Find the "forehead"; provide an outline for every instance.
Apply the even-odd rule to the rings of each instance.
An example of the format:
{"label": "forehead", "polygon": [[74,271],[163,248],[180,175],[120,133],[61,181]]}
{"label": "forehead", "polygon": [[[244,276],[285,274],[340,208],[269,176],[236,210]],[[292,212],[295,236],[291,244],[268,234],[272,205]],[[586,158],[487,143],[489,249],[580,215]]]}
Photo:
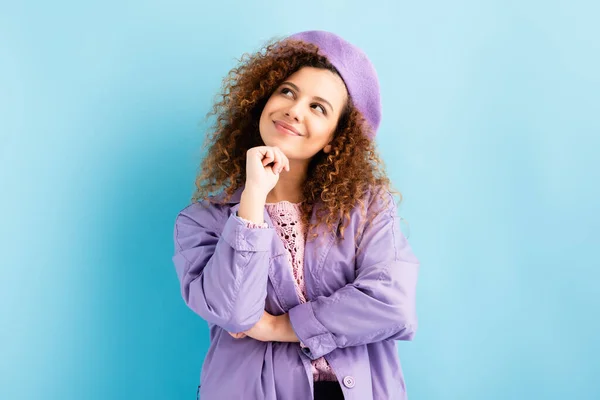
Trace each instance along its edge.
{"label": "forehead", "polygon": [[307,95],[311,97],[321,97],[330,102],[335,107],[336,111],[340,111],[346,102],[348,94],[346,87],[342,79],[336,74],[331,71],[325,69],[310,67],[304,67],[299,70],[288,77],[286,80],[292,82],[299,88],[303,95]]}

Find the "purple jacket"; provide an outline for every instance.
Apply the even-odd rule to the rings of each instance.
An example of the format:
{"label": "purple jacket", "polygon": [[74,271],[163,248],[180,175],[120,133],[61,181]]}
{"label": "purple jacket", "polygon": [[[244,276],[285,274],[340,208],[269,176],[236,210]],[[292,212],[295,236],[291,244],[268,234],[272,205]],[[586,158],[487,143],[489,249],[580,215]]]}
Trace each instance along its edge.
{"label": "purple jacket", "polygon": [[[173,258],[185,303],[209,324],[211,343],[201,371],[200,394],[202,400],[254,399],[279,400],[313,399],[313,378],[310,361],[324,356],[335,373],[347,400],[406,399],[406,391],[395,340],[412,340],[417,327],[415,295],[419,263],[400,228],[394,199],[387,208],[366,224],[356,244],[355,235],[360,223],[360,208],[353,209],[343,242],[334,243],[334,234],[321,225],[318,239],[305,242],[304,271],[308,302],[301,304],[295,291],[293,274],[282,243],[265,208],[264,220],[270,225],[268,229],[250,229],[236,214],[243,188],[240,188],[226,205],[192,203],[178,214],[174,229],[175,253]],[[276,316],[288,312],[295,333],[307,348],[302,349],[299,343],[261,342],[251,338],[235,339],[226,332],[240,332],[250,329],[260,318],[264,310]],[[361,249],[354,263],[355,244]],[[317,218],[313,209],[312,219]]]}

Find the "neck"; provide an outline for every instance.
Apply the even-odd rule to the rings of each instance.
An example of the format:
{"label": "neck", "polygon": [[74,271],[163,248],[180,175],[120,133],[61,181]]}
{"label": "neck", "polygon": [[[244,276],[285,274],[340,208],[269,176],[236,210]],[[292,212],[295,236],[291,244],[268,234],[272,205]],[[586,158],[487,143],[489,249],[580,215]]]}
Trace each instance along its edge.
{"label": "neck", "polygon": [[291,160],[290,161],[290,172],[282,171],[278,181],[274,188],[268,193],[266,200],[267,203],[276,203],[282,201],[288,201],[293,203],[297,203],[303,201],[302,188],[306,178],[307,166],[298,165]]}

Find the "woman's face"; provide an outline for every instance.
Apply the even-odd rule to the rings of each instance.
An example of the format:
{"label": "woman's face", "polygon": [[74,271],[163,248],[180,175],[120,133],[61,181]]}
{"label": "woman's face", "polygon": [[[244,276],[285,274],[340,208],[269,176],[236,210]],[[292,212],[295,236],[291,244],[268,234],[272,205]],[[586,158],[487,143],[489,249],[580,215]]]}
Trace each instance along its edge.
{"label": "woman's face", "polygon": [[330,152],[331,146],[327,144],[333,139],[338,120],[347,102],[348,94],[344,83],[339,76],[328,70],[310,67],[304,67],[287,78],[283,84],[276,89],[267,102],[261,114],[259,125],[260,134],[266,146],[278,146],[290,160],[299,160],[308,161],[322,149],[326,152]]}

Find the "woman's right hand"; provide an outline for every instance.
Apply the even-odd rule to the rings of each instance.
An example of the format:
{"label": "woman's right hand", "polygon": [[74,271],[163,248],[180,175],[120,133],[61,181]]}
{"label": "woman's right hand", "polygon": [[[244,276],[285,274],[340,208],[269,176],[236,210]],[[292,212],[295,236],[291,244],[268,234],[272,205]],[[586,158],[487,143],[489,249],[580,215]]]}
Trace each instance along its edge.
{"label": "woman's right hand", "polygon": [[279,179],[279,175],[282,170],[290,171],[289,160],[277,146],[259,146],[251,148],[247,151],[246,174],[246,187],[258,192],[267,196],[277,183]]}

